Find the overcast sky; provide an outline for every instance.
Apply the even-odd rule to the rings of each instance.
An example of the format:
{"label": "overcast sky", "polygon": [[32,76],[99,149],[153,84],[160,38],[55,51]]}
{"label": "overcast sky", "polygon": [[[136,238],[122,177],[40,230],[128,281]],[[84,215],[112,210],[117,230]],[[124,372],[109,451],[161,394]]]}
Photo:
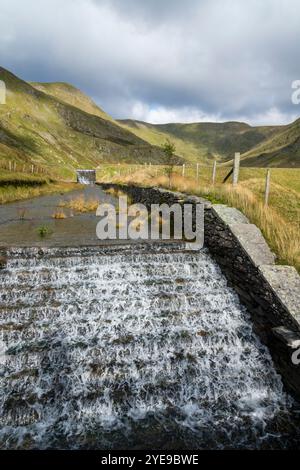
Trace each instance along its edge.
{"label": "overcast sky", "polygon": [[65,81],[75,85],[87,93],[107,112],[116,118],[133,118],[157,123],[176,122],[241,120],[254,124],[277,124],[289,122],[300,115],[300,107],[291,103],[291,82],[300,78],[300,0],[294,0],[0,0],[0,64],[26,80],[35,81]]}

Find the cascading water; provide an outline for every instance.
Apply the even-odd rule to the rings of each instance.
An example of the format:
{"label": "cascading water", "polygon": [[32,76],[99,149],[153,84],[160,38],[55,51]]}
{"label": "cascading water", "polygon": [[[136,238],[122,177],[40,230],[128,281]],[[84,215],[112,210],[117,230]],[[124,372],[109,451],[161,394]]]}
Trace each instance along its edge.
{"label": "cascading water", "polygon": [[77,173],[77,182],[81,184],[87,185],[91,184],[95,184],[96,180],[96,171],[94,170],[78,170]]}
{"label": "cascading water", "polygon": [[8,254],[8,267],[1,274],[2,281],[0,312],[3,345],[0,358],[2,427],[0,435],[1,446],[5,448],[83,448],[87,449],[148,448],[164,449],[203,448],[283,448],[295,446],[298,442],[296,404],[283,390],[281,380],[275,371],[269,353],[253,333],[248,315],[207,252],[191,253],[174,249],[168,252],[151,249],[134,253],[131,248],[105,254],[93,247],[80,250],[47,250],[41,255],[37,249],[11,250]]}

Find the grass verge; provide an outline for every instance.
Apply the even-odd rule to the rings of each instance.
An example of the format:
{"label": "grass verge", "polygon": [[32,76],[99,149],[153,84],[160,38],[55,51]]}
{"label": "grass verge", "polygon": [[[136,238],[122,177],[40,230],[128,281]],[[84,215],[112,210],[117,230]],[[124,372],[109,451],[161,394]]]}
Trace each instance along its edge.
{"label": "grass verge", "polygon": [[33,176],[20,173],[21,174],[15,173],[13,175],[9,172],[1,171],[0,176],[0,204],[16,201],[19,201],[35,197],[56,193],[65,193],[72,190],[81,188],[78,184],[60,182],[51,180],[46,178]]}

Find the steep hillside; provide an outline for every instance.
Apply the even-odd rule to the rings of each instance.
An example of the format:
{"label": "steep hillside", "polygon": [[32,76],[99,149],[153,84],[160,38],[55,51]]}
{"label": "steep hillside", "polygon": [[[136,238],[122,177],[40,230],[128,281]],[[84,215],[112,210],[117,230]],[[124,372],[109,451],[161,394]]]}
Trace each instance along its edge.
{"label": "steep hillside", "polygon": [[[74,169],[96,167],[103,162],[126,162],[130,163],[163,162],[164,155],[161,149],[155,148],[132,133],[113,122],[100,116],[101,110],[97,111],[92,102],[84,101],[87,110],[94,110],[93,115],[63,101],[61,96],[56,98],[35,88],[4,69],[0,67],[0,79],[6,83],[7,91],[7,103],[0,106],[0,162],[10,160],[23,163],[30,162],[51,168],[57,173],[66,176],[72,174]],[[76,92],[73,103],[80,99]]]}
{"label": "steep hillside", "polygon": [[90,114],[92,114],[106,120],[113,121],[112,117],[107,114],[99,107],[85,94],[75,87],[67,83],[58,82],[50,83],[40,83],[32,82],[31,85],[35,88],[64,102],[80,109]]}
{"label": "steep hillside", "polygon": [[242,163],[244,166],[261,167],[271,166],[272,167],[300,167],[300,118],[290,125],[279,128],[277,133],[259,145],[242,155]]}
{"label": "steep hillside", "polygon": [[237,150],[243,153],[248,151],[254,147],[277,133],[279,128],[274,126],[256,127],[252,127],[244,123],[235,122],[219,123],[210,123],[174,124],[154,125],[143,122],[130,120],[117,121],[128,130],[147,141],[153,144],[157,144],[169,137],[175,144],[177,149],[177,153],[186,159],[192,161],[203,161],[210,162],[214,159],[223,162],[231,159],[233,155]]}
{"label": "steep hillside", "polygon": [[165,130],[160,128],[163,126],[154,125],[139,121],[127,120],[119,120],[118,123],[126,129],[134,133],[141,138],[153,145],[161,145],[168,139],[172,140],[176,147],[176,153],[188,161],[204,161],[209,160],[209,155],[204,147],[199,148],[193,142],[176,137],[173,133],[169,133]]}
{"label": "steep hillside", "polygon": [[24,163],[34,163],[46,167],[55,173],[67,176],[75,173],[73,169],[97,167],[103,163],[143,163],[147,162],[162,163],[166,160],[160,147],[168,138],[175,143],[178,163],[184,161],[210,163],[215,159],[222,163],[230,163],[234,152],[238,151],[242,153],[242,165],[247,166],[255,166],[300,167],[300,120],[288,126],[269,126],[253,127],[240,122],[176,124],[155,125],[139,121],[127,120],[115,121],[82,92],[71,85],[64,83],[27,83],[6,70],[0,67],[0,79],[7,84],[7,105],[0,105],[0,163],[10,161]]}

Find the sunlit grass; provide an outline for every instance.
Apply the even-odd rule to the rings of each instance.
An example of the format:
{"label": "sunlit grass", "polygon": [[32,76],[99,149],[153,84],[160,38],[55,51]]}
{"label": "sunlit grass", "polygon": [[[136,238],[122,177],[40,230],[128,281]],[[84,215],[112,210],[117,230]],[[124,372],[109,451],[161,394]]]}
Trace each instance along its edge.
{"label": "sunlit grass", "polygon": [[62,201],[59,203],[59,207],[69,208],[70,209],[76,212],[83,213],[96,211],[100,203],[100,201],[96,198],[86,198],[83,194],[66,201]]}
{"label": "sunlit grass", "polygon": [[9,202],[20,201],[36,197],[41,196],[58,193],[65,193],[74,189],[78,189],[78,185],[74,184],[55,182],[51,183],[51,182],[35,186],[29,185],[22,183],[22,185],[15,184],[0,186],[0,204],[8,203]]}
{"label": "sunlit grass", "polygon": [[64,211],[57,209],[59,210],[57,210],[53,213],[52,218],[57,219],[66,219],[67,217],[67,216]]}
{"label": "sunlit grass", "polygon": [[[200,168],[200,179],[195,179],[195,173],[189,176],[190,169],[186,170],[187,177],[183,177],[178,166],[172,175],[170,189],[204,197],[214,203],[220,203],[235,207],[245,214],[249,220],[260,228],[271,248],[277,256],[279,263],[293,265],[300,271],[300,186],[299,182],[300,170],[282,169],[272,169],[271,176],[271,191],[268,208],[264,204],[264,186],[266,169],[241,168],[240,183],[234,189],[230,181],[222,185],[222,181],[229,169],[220,170],[215,186],[211,182],[210,168]],[[146,186],[154,186],[169,188],[169,178],[165,173],[163,167],[159,169],[141,167],[140,170],[123,176],[118,175],[113,178],[113,182]]]}

